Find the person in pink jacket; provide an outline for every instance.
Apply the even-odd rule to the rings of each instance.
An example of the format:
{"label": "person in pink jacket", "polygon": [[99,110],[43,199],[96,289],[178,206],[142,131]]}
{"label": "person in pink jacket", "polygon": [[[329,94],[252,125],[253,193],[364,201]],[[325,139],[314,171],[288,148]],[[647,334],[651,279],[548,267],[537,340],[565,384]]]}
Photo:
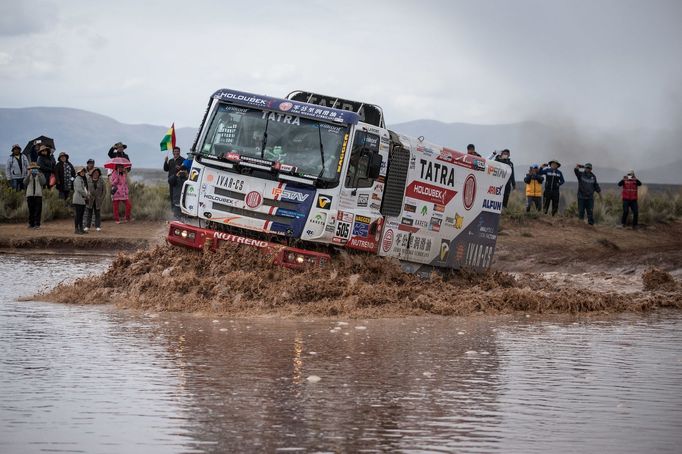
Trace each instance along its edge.
{"label": "person in pink jacket", "polygon": [[119,213],[119,206],[120,202],[125,202],[125,218],[123,222],[129,222],[131,219],[131,213],[132,207],[129,198],[129,190],[127,180],[127,170],[119,164],[110,176],[110,180],[112,187],[113,213],[115,222],[120,224]]}

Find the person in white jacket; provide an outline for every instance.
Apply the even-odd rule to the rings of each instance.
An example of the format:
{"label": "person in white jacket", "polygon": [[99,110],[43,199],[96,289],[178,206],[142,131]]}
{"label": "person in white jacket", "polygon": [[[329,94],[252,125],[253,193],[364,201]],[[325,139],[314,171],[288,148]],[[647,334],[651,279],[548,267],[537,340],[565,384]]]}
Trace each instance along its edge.
{"label": "person in white jacket", "polygon": [[6,165],[6,177],[9,182],[12,189],[19,191],[25,189],[24,180],[28,174],[29,163],[27,157],[21,153],[21,148],[18,144],[12,145],[11,154]]}
{"label": "person in white jacket", "polygon": [[29,228],[40,229],[42,210],[42,189],[45,184],[45,176],[39,169],[38,163],[32,162],[28,167],[28,173],[23,182],[26,188],[26,196],[29,214]]}

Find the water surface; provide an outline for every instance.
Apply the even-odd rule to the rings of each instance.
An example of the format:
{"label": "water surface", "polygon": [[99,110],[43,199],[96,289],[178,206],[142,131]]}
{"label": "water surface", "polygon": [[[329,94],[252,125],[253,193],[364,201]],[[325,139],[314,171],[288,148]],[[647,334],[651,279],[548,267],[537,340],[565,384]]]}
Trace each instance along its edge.
{"label": "water surface", "polygon": [[529,317],[418,318],[381,320],[337,320],[217,319],[181,314],[156,314],[121,311],[109,306],[60,305],[40,302],[17,302],[17,298],[66,279],[105,269],[107,262],[96,259],[0,255],[0,446],[0,453],[31,452],[201,452],[272,451],[341,452],[357,451],[452,452],[679,452],[682,436],[682,313],[664,312],[595,318]]}

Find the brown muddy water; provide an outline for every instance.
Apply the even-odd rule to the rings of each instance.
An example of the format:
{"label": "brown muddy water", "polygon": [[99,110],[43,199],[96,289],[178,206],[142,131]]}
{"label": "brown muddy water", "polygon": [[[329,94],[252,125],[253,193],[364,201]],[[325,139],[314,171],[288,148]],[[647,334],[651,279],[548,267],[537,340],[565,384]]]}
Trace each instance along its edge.
{"label": "brown muddy water", "polygon": [[108,305],[69,305],[17,300],[68,279],[105,270],[109,261],[79,257],[0,256],[0,453],[50,452],[334,452],[678,452],[682,441],[682,312],[670,310],[590,317],[521,315],[461,317],[431,317],[363,320],[247,318],[237,319],[121,310]]}

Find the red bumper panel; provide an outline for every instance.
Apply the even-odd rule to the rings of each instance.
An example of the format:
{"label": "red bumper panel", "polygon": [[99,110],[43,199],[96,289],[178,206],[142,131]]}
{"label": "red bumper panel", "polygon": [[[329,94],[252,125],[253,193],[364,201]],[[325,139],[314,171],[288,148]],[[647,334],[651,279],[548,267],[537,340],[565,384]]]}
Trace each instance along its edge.
{"label": "red bumper panel", "polygon": [[170,244],[201,250],[205,248],[216,250],[221,242],[231,242],[268,250],[274,252],[274,263],[280,266],[297,269],[313,266],[324,266],[330,262],[330,256],[327,254],[290,247],[270,242],[203,228],[175,221],[170,223],[167,240]]}

